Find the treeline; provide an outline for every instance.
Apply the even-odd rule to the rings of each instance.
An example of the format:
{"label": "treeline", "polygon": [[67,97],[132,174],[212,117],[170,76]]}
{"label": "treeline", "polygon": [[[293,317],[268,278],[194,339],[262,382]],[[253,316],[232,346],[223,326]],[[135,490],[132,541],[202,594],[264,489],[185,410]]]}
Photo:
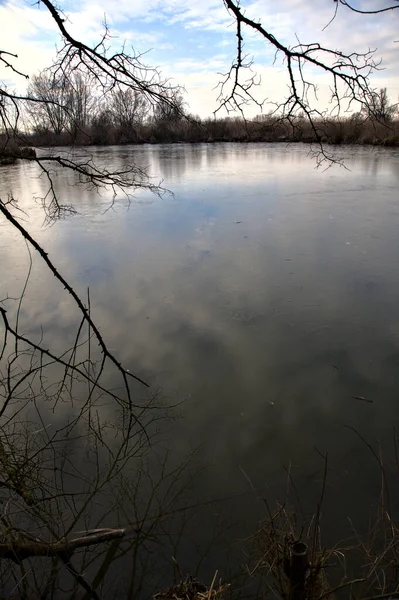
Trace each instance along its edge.
{"label": "treeline", "polygon": [[300,142],[304,143],[321,142],[331,144],[366,144],[392,146],[399,145],[399,119],[386,124],[364,118],[358,115],[346,118],[316,119],[312,127],[306,118],[296,118],[295,120],[277,119],[267,116],[247,121],[239,118],[210,119],[202,120],[183,119],[173,122],[146,122],[124,130],[114,126],[106,114],[94,119],[91,126],[79,131],[78,136],[73,136],[67,130],[58,135],[48,129],[37,131],[26,140],[31,146],[79,145],[99,145],[157,143],[246,142]]}
{"label": "treeline", "polygon": [[347,143],[399,145],[399,130],[398,105],[390,104],[386,88],[381,89],[370,96],[367,106],[361,112],[342,118],[314,118],[310,120],[305,114],[289,118],[273,114],[261,115],[250,120],[234,117],[203,119],[187,114],[185,104],[179,89],[167,88],[162,91],[157,102],[150,102],[140,90],[113,88],[101,98],[97,98],[93,82],[77,73],[67,80],[62,76],[58,78],[42,73],[32,78],[27,94],[32,100],[26,103],[26,129],[29,133],[26,140],[31,146],[72,145],[98,145],[185,142],[302,142],[309,143],[317,141],[335,144]]}

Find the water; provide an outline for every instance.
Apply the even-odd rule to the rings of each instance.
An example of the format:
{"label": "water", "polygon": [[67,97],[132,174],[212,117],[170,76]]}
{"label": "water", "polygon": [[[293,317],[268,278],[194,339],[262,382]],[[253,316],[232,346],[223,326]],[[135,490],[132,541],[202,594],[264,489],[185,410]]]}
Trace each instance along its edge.
{"label": "water", "polygon": [[[399,151],[348,147],[338,149],[347,167],[318,171],[304,146],[215,144],[211,145],[181,145],[100,148],[93,150],[96,160],[107,166],[123,166],[134,159],[175,195],[159,197],[138,190],[129,207],[121,197],[109,211],[112,195],[74,188],[74,175],[59,172],[55,183],[64,200],[74,204],[79,213],[45,228],[40,205],[32,203],[32,196],[43,194],[46,184],[33,165],[21,163],[1,170],[0,198],[11,190],[26,212],[25,226],[38,239],[76,291],[84,297],[89,285],[93,315],[110,347],[131,371],[147,380],[171,404],[179,403],[180,420],[168,425],[171,453],[175,460],[198,447],[194,465],[207,465],[193,481],[193,497],[206,500],[248,493],[237,503],[219,503],[220,512],[252,527],[263,511],[250,487],[262,490],[272,502],[285,494],[288,467],[304,504],[309,511],[319,492],[323,461],[321,455],[328,453],[327,536],[345,535],[348,514],[364,526],[378,498],[380,476],[377,463],[353,428],[372,444],[381,443],[389,465],[394,463],[393,437],[398,418],[397,395],[399,380],[399,206],[398,201]],[[34,331],[40,323],[53,348],[62,347],[70,334],[73,317],[70,307],[36,256],[21,317],[26,331]],[[1,223],[2,295],[17,296],[22,290],[29,260],[26,247],[6,223]],[[184,569],[189,570],[196,559],[194,550],[183,557]],[[200,520],[200,538],[210,528],[209,515]],[[219,558],[213,557],[206,563],[205,574],[213,573]],[[241,524],[234,534],[248,530]]]}

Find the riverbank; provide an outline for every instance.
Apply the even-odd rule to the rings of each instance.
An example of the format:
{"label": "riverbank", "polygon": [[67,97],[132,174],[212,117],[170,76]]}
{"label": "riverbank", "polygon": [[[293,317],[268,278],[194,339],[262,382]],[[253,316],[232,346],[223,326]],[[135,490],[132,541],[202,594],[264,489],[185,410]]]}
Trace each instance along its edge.
{"label": "riverbank", "polygon": [[6,166],[14,164],[18,159],[31,159],[35,157],[36,153],[34,149],[30,147],[20,147],[15,144],[12,144],[11,147],[0,148],[0,166]]}
{"label": "riverbank", "polygon": [[204,120],[190,117],[176,121],[150,122],[132,125],[128,128],[121,129],[111,125],[105,128],[95,122],[88,126],[82,127],[72,135],[66,131],[56,134],[47,130],[23,136],[24,143],[31,146],[62,146],[81,145],[86,146],[136,144],[181,143],[204,143],[227,142],[243,143],[254,142],[288,142],[297,143],[350,144],[395,147],[399,146],[399,120],[382,122],[356,115],[347,118],[321,119],[310,122],[304,118],[286,119],[264,116],[251,120],[245,120],[240,118],[210,119]]}

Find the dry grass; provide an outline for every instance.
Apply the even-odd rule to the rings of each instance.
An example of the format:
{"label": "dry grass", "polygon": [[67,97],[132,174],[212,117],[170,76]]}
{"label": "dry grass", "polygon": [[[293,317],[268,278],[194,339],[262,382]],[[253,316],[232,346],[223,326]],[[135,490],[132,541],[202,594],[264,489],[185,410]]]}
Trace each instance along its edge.
{"label": "dry grass", "polygon": [[252,538],[252,547],[250,564],[248,568],[249,576],[261,579],[264,585],[262,597],[269,592],[280,598],[291,598],[296,596],[295,584],[293,580],[293,551],[301,542],[307,550],[306,560],[303,566],[304,579],[300,596],[309,599],[319,600],[330,595],[330,586],[325,573],[326,568],[335,551],[326,551],[321,546],[318,525],[314,519],[307,530],[301,529],[298,534],[298,525],[295,513],[282,505],[262,524]]}
{"label": "dry grass", "polygon": [[[396,504],[393,499],[394,491],[398,492],[396,481],[399,470],[399,461],[395,434],[393,455],[387,462],[388,466],[383,462],[381,449],[373,447],[357,430],[353,430],[367,447],[378,466],[381,483],[380,495],[376,511],[367,532],[358,533],[352,521],[348,518],[351,533],[349,538],[328,548],[324,547],[322,541],[323,524],[329,517],[328,512],[322,517],[322,507],[326,488],[327,470],[327,457],[325,457],[324,476],[320,496],[315,514],[305,522],[299,520],[295,511],[289,508],[288,497],[285,504],[272,511],[264,499],[267,516],[250,540],[251,544],[247,559],[247,570],[250,576],[259,581],[259,597],[264,598],[269,595],[285,600],[331,600],[339,597],[354,600],[381,600],[385,598],[399,598],[399,531],[392,508]],[[303,566],[303,580],[299,582],[292,568],[295,545],[303,546],[308,551]]]}
{"label": "dry grass", "polygon": [[229,588],[229,584],[222,584],[221,581],[216,582],[217,572],[216,572],[211,585],[209,588],[195,578],[190,576],[176,585],[154,595],[154,600],[222,600],[222,599]]}

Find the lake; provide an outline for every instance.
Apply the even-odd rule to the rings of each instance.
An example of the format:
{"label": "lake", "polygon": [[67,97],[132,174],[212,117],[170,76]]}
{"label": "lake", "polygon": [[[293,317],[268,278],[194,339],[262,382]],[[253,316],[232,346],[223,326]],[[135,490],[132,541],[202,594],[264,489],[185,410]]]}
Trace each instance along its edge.
{"label": "lake", "polygon": [[[329,454],[325,507],[327,540],[335,542],[348,534],[348,515],[364,530],[378,500],[381,478],[377,461],[356,431],[375,448],[380,444],[389,469],[395,469],[394,441],[399,412],[399,150],[354,147],[336,148],[346,166],[318,170],[305,145],[231,144],[97,147],[91,150],[99,164],[116,167],[136,161],[170,192],[160,197],[138,190],[129,206],[121,196],[111,208],[111,192],[100,194],[74,186],[74,175],[58,171],[55,184],[64,202],[73,204],[79,213],[44,227],[42,208],[31,199],[43,194],[47,184],[34,165],[22,162],[1,170],[0,198],[11,191],[28,215],[23,215],[24,225],[36,237],[69,282],[83,298],[89,286],[92,314],[109,346],[130,370],[146,380],[174,409],[179,418],[165,425],[172,463],[195,450],[190,496],[201,502],[221,499],[210,512],[197,513],[195,531],[201,544],[214,527],[211,519],[221,516],[235,525],[223,531],[223,543],[248,534],[265,512],[253,488],[273,502],[285,499],[288,470],[306,513],[313,511],[320,493],[325,454]],[[75,317],[37,256],[34,260],[21,318],[25,331],[35,331],[40,325],[55,348],[67,344]],[[20,295],[30,260],[24,243],[7,223],[1,222],[1,297]],[[208,580],[224,561],[219,548],[205,559],[200,572]],[[198,554],[185,546],[179,561],[184,572],[193,570]]]}

